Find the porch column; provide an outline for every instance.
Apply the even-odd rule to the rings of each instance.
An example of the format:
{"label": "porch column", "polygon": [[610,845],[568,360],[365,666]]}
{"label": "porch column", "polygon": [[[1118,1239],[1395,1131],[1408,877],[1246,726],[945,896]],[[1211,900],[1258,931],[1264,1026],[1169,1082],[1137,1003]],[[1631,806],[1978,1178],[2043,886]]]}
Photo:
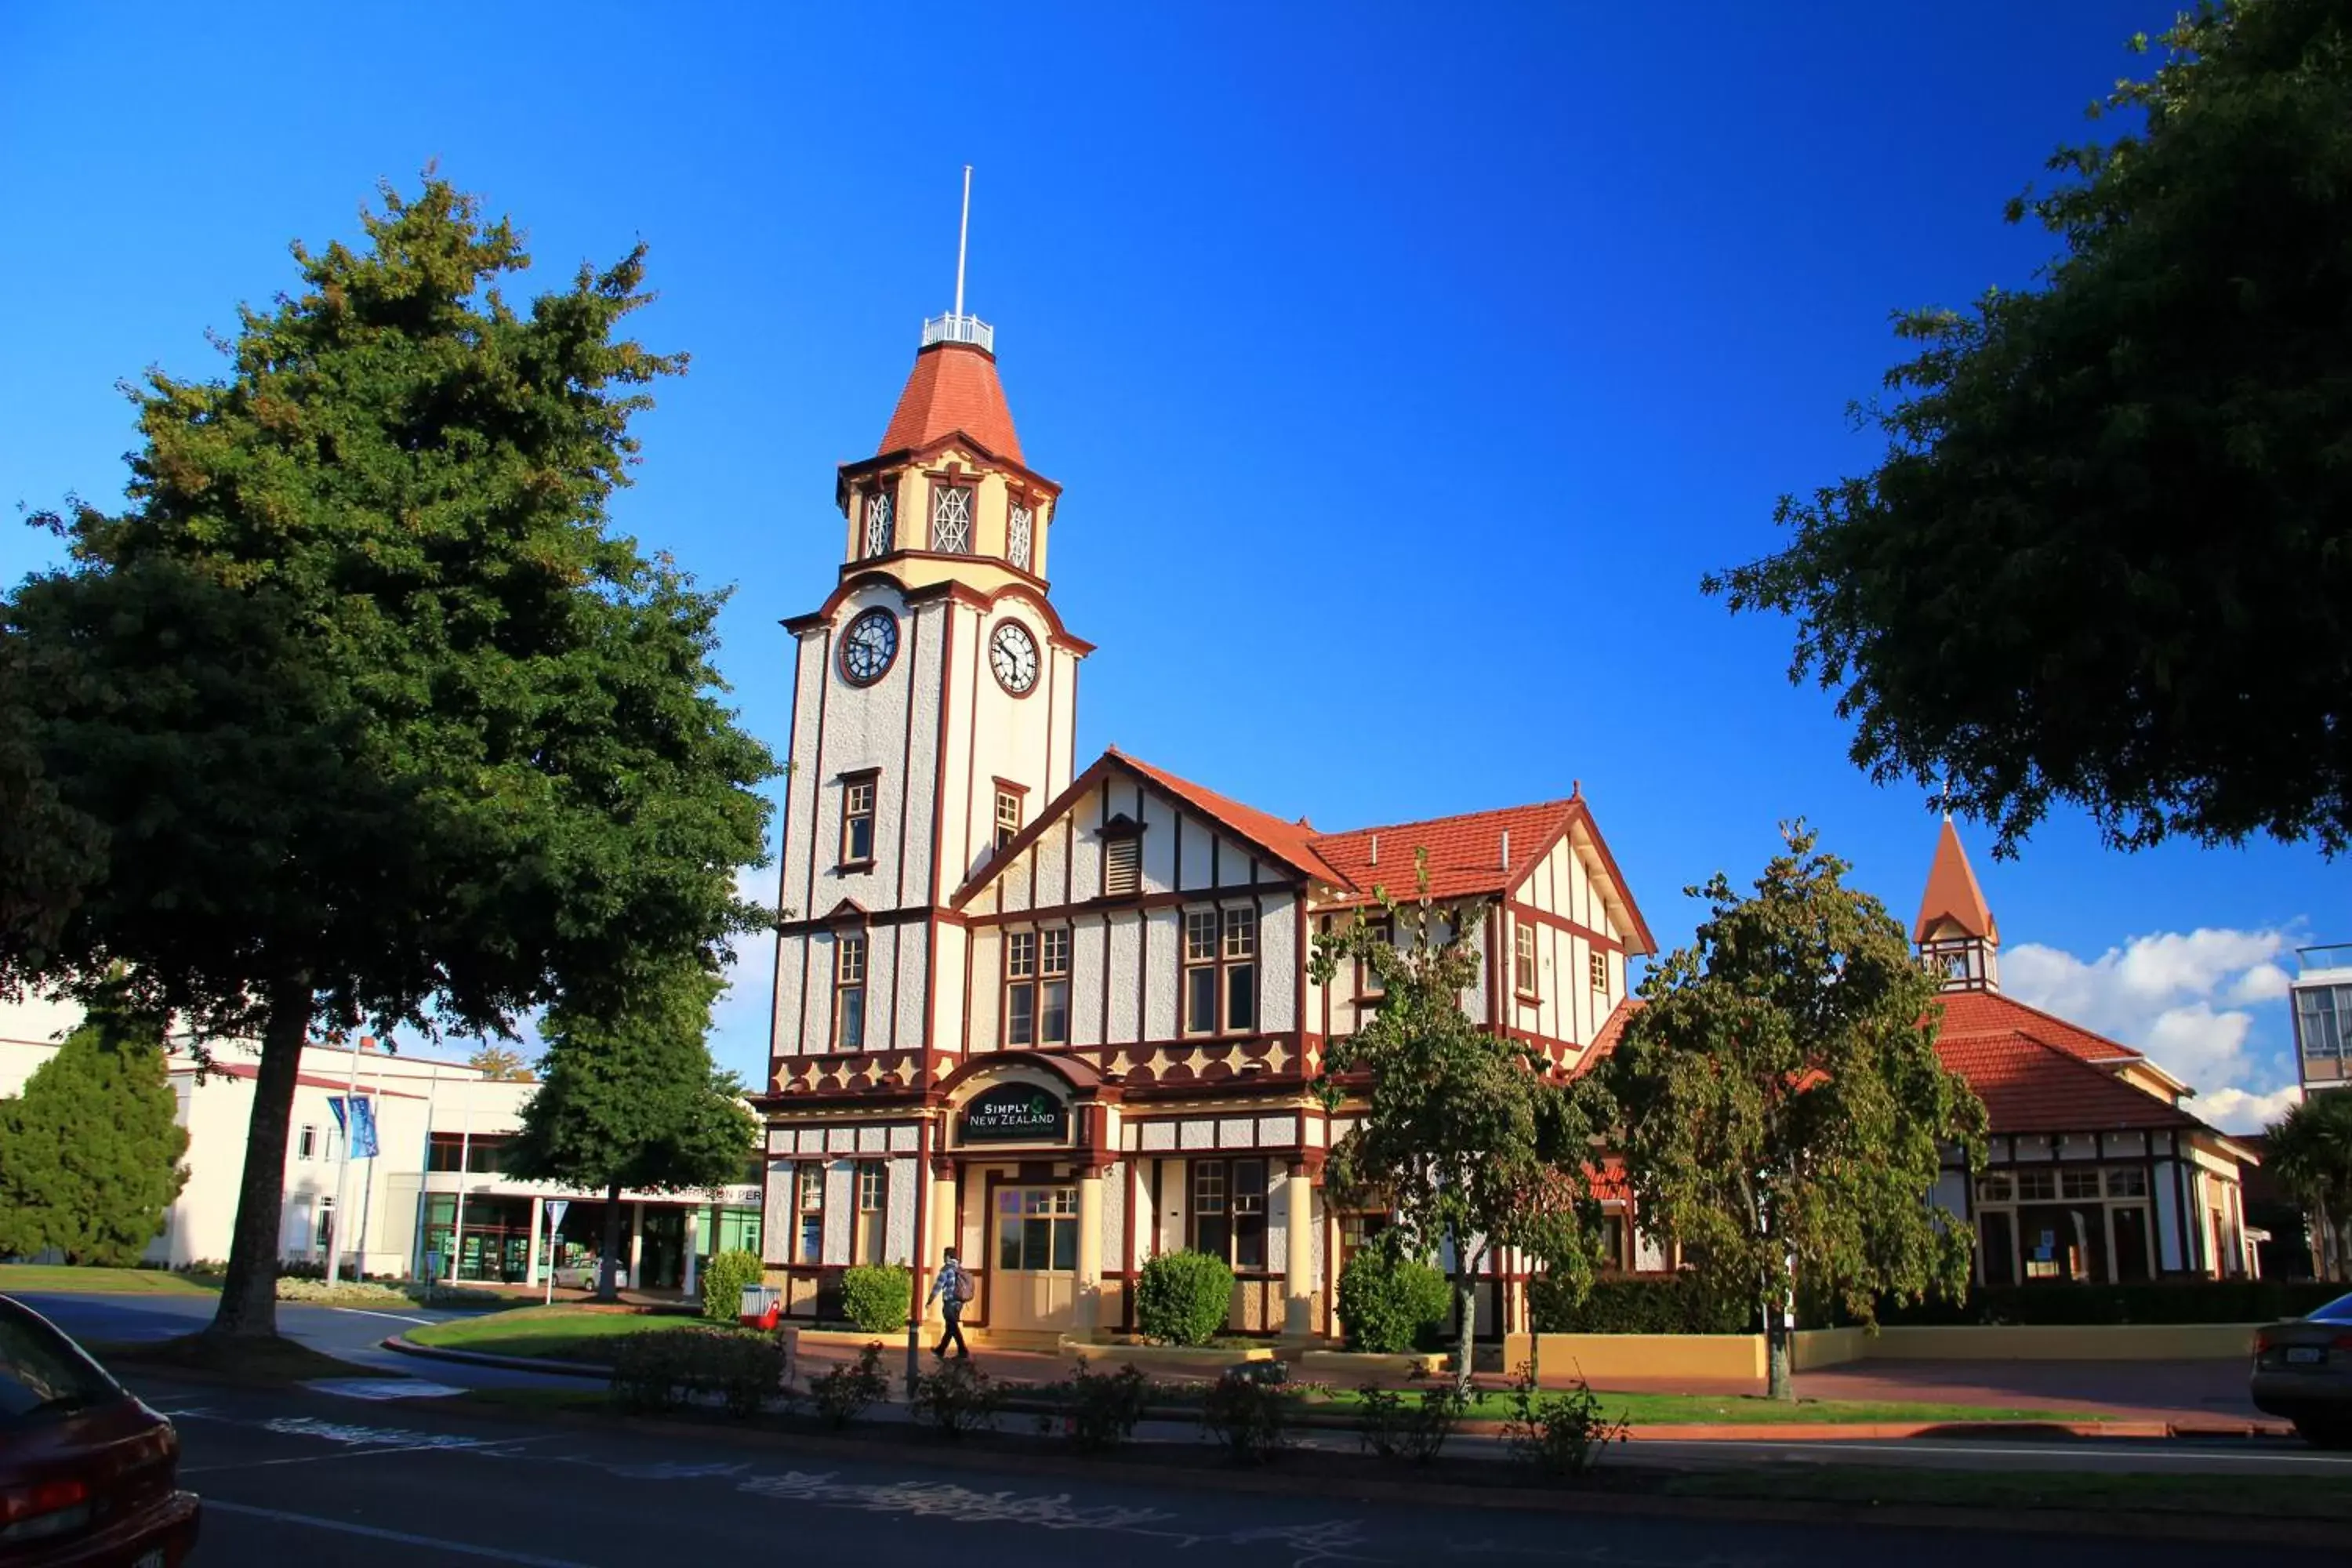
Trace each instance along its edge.
{"label": "porch column", "polygon": [[1075,1327],[1082,1333],[1089,1335],[1099,1327],[1102,1210],[1101,1194],[1102,1173],[1100,1168],[1089,1164],[1079,1169],[1078,1189]]}
{"label": "porch column", "polygon": [[[966,1267],[985,1267],[985,1258],[961,1258],[961,1229],[957,1209],[955,1173],[952,1164],[934,1165],[929,1173],[929,1199],[930,1211],[924,1241],[927,1256],[921,1261],[926,1291],[929,1280],[935,1276],[946,1248],[958,1247],[961,1260]],[[942,1315],[938,1302],[926,1304],[923,1315],[926,1321],[938,1320]]]}
{"label": "porch column", "polygon": [[1283,1331],[1287,1337],[1304,1339],[1312,1335],[1313,1253],[1311,1180],[1306,1161],[1294,1161],[1289,1163],[1286,1186],[1285,1320]]}

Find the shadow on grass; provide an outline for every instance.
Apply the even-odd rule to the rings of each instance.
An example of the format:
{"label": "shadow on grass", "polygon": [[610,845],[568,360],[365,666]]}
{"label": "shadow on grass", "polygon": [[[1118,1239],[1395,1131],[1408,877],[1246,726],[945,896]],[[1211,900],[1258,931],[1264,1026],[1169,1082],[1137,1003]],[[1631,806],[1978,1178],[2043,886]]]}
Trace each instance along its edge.
{"label": "shadow on grass", "polygon": [[[281,1336],[235,1339],[201,1332],[164,1340],[142,1342],[89,1342],[84,1347],[111,1371],[191,1372],[256,1384],[282,1385],[325,1378],[349,1378],[363,1370]],[[372,1376],[398,1375],[371,1373]]]}

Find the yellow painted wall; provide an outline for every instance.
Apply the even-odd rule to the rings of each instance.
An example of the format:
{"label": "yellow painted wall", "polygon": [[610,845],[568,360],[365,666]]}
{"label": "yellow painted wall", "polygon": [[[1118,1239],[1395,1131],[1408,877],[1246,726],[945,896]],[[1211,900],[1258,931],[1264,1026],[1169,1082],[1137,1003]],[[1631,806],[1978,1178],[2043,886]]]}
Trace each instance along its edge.
{"label": "yellow painted wall", "polygon": [[1762,1338],[1755,1335],[1514,1334],[1505,1336],[1504,1364],[1513,1370],[1534,1358],[1540,1384],[1559,1387],[1580,1379],[1600,1385],[1613,1380],[1660,1381],[1684,1379],[1761,1381],[1766,1372]]}
{"label": "yellow painted wall", "polygon": [[[2127,1326],[1966,1326],[1886,1328],[1874,1336],[1859,1327],[1799,1331],[1791,1347],[1791,1368],[1799,1373],[1864,1361],[2094,1361],[2155,1362],[2242,1359],[2251,1355],[2256,1324],[2194,1324]],[[1513,1334],[1505,1337],[1505,1365],[1515,1370],[1536,1352],[1539,1379],[1547,1386],[1563,1386],[1580,1377],[1599,1386],[1612,1380],[1765,1380],[1769,1364],[1762,1335]]]}

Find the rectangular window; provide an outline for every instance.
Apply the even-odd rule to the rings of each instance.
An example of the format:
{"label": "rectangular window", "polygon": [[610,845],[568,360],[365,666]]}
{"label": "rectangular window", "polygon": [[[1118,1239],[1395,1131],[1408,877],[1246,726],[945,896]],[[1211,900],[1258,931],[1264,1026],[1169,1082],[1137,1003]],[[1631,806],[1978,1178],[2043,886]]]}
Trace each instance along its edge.
{"label": "rectangular window", "polygon": [[844,934],[836,937],[836,958],[835,1026],[835,1048],[842,1050],[863,1049],[866,1012],[866,938],[864,934]]}
{"label": "rectangular window", "polygon": [[436,1131],[428,1139],[427,1169],[437,1172],[465,1172],[472,1173],[499,1173],[504,1168],[506,1152],[511,1139],[508,1134],[451,1132]]}
{"label": "rectangular window", "polygon": [[973,514],[973,489],[963,486],[940,486],[933,491],[931,534],[931,549],[940,553],[968,554],[972,552]]}
{"label": "rectangular window", "polygon": [[2147,1195],[2147,1173],[2145,1169],[2135,1167],[2110,1168],[2105,1173],[2105,1192],[2109,1197],[2143,1197]]}
{"label": "rectangular window", "polygon": [[2021,1202],[2053,1201],[2056,1195],[2056,1184],[2054,1173],[2047,1170],[2021,1170],[2017,1173],[2017,1195]]}
{"label": "rectangular window", "polygon": [[1237,1160],[1233,1168],[1234,1248],[1230,1265],[1236,1269],[1265,1269],[1267,1259],[1267,1164],[1263,1159]]}
{"label": "rectangular window", "polygon": [[821,1165],[803,1163],[795,1167],[798,1237],[795,1261],[812,1266],[822,1262],[824,1221],[824,1172]]}
{"label": "rectangular window", "polygon": [[1192,1248],[1223,1259],[1228,1258],[1231,1247],[1231,1218],[1226,1184],[1227,1168],[1223,1161],[1199,1161],[1192,1164]]}
{"label": "rectangular window", "polygon": [[1522,921],[1514,926],[1514,983],[1517,994],[1529,1000],[1537,999],[1537,933],[1534,925]]}
{"label": "rectangular window", "polygon": [[1185,1033],[1214,1033],[1216,1026],[1218,979],[1215,966],[1220,920],[1216,910],[1188,910],[1185,915],[1185,1013],[1183,1026]]}
{"label": "rectangular window", "polygon": [[884,1263],[887,1240],[887,1168],[879,1162],[866,1162],[859,1165],[857,1175],[857,1258],[868,1266]]}
{"label": "rectangular window", "polygon": [[994,798],[994,847],[1000,853],[1008,847],[1020,832],[1023,825],[1023,797],[1017,791],[998,787]]}
{"label": "rectangular window", "polygon": [[333,1216],[334,1198],[331,1195],[322,1195],[318,1203],[316,1237],[315,1246],[320,1250],[331,1249],[333,1245]]}
{"label": "rectangular window", "polygon": [[[1376,997],[1384,994],[1384,983],[1371,963],[1360,960],[1358,965],[1359,977],[1358,993],[1360,997]],[[1394,945],[1393,921],[1384,915],[1370,921],[1372,940],[1379,944],[1393,949]]]}
{"label": "rectangular window", "polygon": [[2013,1191],[2011,1177],[2004,1173],[1989,1173],[1979,1178],[1977,1184],[1977,1197],[1981,1202],[2006,1203],[2013,1200]]}
{"label": "rectangular window", "polygon": [[1191,1247],[1221,1259],[1237,1270],[1264,1270],[1267,1266],[1268,1163],[1265,1159],[1196,1160],[1192,1166]]}
{"label": "rectangular window", "polygon": [[871,559],[888,553],[893,544],[891,494],[887,489],[877,489],[867,494],[865,502],[863,556]]}
{"label": "rectangular window", "polygon": [[1255,952],[1256,920],[1255,909],[1229,909],[1224,911],[1223,960],[1224,963],[1226,1005],[1223,1026],[1228,1031],[1254,1029],[1256,1026]]}
{"label": "rectangular window", "polygon": [[305,1125],[299,1128],[298,1137],[298,1160],[310,1161],[316,1159],[318,1140],[318,1128],[314,1125]]}
{"label": "rectangular window", "polygon": [[1035,1044],[1037,933],[1033,931],[1010,931],[1004,937],[1006,1045],[1019,1048]]}
{"label": "rectangular window", "polygon": [[1606,953],[1596,951],[1589,954],[1588,963],[1591,988],[1605,995],[1610,992],[1610,972]]}
{"label": "rectangular window", "polygon": [[997,1264],[1001,1269],[1029,1272],[1074,1270],[1076,1263],[1076,1194],[1073,1188],[1003,1189],[997,1197]]}
{"label": "rectangular window", "polygon": [[1139,891],[1140,840],[1132,837],[1107,840],[1104,847],[1104,897],[1133,896]]}
{"label": "rectangular window", "polygon": [[874,837],[876,779],[870,775],[845,780],[843,784],[843,822],[841,860],[845,866],[869,864],[874,860]]}
{"label": "rectangular window", "polygon": [[1040,981],[1038,1042],[1047,1047],[1069,1044],[1071,933],[1068,928],[1050,928],[1038,932]]}
{"label": "rectangular window", "polygon": [[2070,1200],[2098,1198],[2101,1194],[2100,1173],[2095,1169],[2067,1169],[2061,1173],[2061,1196]]}
{"label": "rectangular window", "polygon": [[1189,1034],[1244,1031],[1256,1027],[1255,949],[1257,931],[1254,909],[1186,910],[1183,963],[1184,1031]]}

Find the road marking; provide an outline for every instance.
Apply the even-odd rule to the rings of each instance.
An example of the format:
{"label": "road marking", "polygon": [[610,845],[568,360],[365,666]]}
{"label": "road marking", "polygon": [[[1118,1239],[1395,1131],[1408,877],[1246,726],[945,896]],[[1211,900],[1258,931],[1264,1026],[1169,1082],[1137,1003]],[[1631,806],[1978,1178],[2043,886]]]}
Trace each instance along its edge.
{"label": "road marking", "polygon": [[413,1379],[328,1379],[305,1382],[301,1386],[323,1394],[376,1402],[417,1398],[438,1398],[462,1394],[467,1391],[460,1387]]}
{"label": "road marking", "polygon": [[330,1310],[354,1315],[364,1315],[419,1325],[432,1325],[440,1320],[368,1310],[337,1307]]}
{"label": "road marking", "polygon": [[183,1468],[180,1474],[190,1475],[307,1464],[336,1459],[423,1452],[475,1453],[499,1458],[523,1458],[509,1451],[526,1443],[547,1440],[552,1433],[506,1439],[457,1442],[436,1440],[392,1445],[351,1446],[323,1452],[263,1460],[247,1460],[231,1464]]}
{"label": "road marking", "polygon": [[277,1510],[224,1501],[209,1496],[203,1500],[205,1510],[256,1518],[434,1550],[443,1552],[524,1565],[528,1568],[592,1568],[579,1562],[516,1552]]}

